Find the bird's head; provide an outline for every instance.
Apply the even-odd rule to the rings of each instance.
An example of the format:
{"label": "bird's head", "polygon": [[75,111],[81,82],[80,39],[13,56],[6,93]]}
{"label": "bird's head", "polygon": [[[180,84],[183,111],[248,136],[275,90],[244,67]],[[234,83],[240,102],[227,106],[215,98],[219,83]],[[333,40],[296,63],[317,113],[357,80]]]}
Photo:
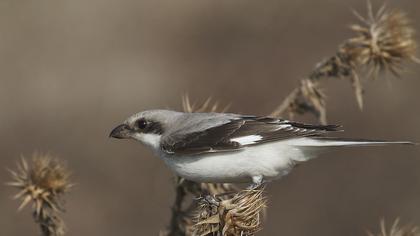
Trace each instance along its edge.
{"label": "bird's head", "polygon": [[168,128],[170,123],[175,119],[182,113],[166,110],[147,110],[133,115],[128,118],[121,124],[114,128],[109,135],[109,137],[120,139],[134,139],[154,148],[157,148],[159,144],[161,136],[163,135]]}

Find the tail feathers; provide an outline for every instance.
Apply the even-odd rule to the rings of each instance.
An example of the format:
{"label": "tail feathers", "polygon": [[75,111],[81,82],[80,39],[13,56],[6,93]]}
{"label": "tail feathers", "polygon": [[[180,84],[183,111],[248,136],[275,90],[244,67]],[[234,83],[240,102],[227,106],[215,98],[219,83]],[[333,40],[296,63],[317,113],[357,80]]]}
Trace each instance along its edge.
{"label": "tail feathers", "polygon": [[292,143],[291,141],[290,145],[301,147],[299,148],[304,154],[304,155],[293,157],[296,162],[306,161],[317,157],[321,154],[326,152],[331,151],[338,147],[346,147],[369,146],[374,146],[397,145],[418,145],[412,142],[406,141],[391,141],[377,140],[355,139],[338,138],[328,137],[308,137],[304,138],[295,139]]}
{"label": "tail feathers", "polygon": [[418,144],[408,141],[393,141],[379,140],[357,139],[342,138],[326,137],[316,137],[314,138],[305,138],[299,141],[301,142],[295,144],[296,146],[317,147],[337,147],[350,146],[348,147],[357,146],[375,146],[396,145],[394,144],[403,145],[416,145]]}

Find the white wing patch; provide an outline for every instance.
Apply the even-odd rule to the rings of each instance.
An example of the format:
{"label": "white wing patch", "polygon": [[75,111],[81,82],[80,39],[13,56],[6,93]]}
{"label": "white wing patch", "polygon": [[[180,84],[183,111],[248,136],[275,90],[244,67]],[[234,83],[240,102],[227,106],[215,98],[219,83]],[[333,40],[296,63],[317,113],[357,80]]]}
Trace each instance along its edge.
{"label": "white wing patch", "polygon": [[277,128],[276,128],[272,131],[276,131],[281,130],[283,129],[288,130],[291,128],[294,128],[289,124],[280,124],[282,125],[278,125]]}
{"label": "white wing patch", "polygon": [[230,141],[237,142],[242,145],[247,145],[254,144],[262,139],[263,137],[259,135],[248,135],[250,136],[245,136],[232,139],[230,139]]}

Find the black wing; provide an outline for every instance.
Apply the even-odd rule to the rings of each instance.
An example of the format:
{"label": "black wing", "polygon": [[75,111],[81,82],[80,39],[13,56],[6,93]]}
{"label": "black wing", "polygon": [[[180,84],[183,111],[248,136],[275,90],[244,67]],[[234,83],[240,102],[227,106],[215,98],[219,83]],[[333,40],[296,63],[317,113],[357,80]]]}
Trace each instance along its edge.
{"label": "black wing", "polygon": [[[229,122],[222,125],[218,126],[198,132],[190,133],[186,135],[174,135],[165,137],[161,143],[161,149],[170,154],[193,154],[217,152],[230,151],[236,151],[246,146],[255,145],[268,142],[283,140],[300,137],[315,136],[319,136],[330,131],[338,131],[339,126],[335,125],[315,125],[305,124],[267,117],[259,117],[243,116],[238,119],[234,119]],[[252,142],[246,141],[247,137],[255,138]]]}

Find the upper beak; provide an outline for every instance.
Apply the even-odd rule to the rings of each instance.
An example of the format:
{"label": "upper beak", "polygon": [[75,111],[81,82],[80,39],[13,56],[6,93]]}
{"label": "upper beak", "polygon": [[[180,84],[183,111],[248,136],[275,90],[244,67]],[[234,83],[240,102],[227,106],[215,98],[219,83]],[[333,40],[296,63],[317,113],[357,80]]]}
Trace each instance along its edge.
{"label": "upper beak", "polygon": [[124,124],[123,124],[114,128],[109,135],[109,137],[120,139],[126,139],[131,137],[130,135],[131,131],[128,125]]}

